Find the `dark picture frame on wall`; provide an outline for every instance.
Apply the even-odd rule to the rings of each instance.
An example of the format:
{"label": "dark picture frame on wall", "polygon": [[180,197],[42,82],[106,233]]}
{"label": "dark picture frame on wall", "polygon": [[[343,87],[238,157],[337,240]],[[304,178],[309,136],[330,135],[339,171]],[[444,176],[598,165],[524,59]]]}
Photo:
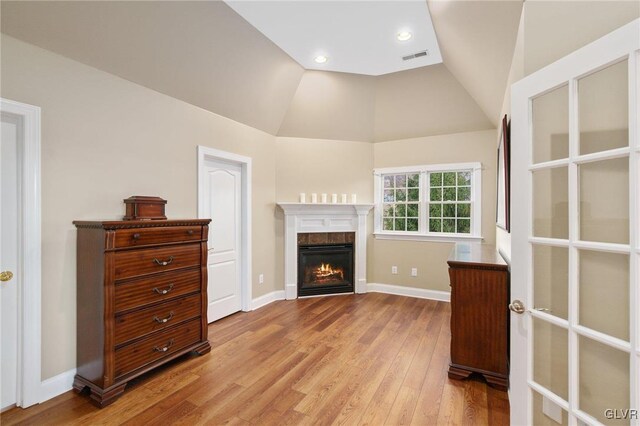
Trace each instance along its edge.
{"label": "dark picture frame on wall", "polygon": [[510,233],[510,123],[506,114],[502,120],[501,125],[498,149],[497,176],[497,198],[496,221],[497,226]]}

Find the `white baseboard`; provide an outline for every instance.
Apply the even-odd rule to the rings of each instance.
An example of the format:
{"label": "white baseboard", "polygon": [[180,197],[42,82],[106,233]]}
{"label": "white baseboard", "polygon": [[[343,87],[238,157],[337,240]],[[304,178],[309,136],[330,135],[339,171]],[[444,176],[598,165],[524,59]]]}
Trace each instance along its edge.
{"label": "white baseboard", "polygon": [[41,382],[40,402],[46,401],[64,393],[72,389],[73,380],[76,373],[76,369],[72,369],[45,380]]}
{"label": "white baseboard", "polygon": [[367,283],[367,292],[376,292],[396,295],[419,298],[435,300],[439,301],[450,302],[450,292],[417,288],[377,283]]}
{"label": "white baseboard", "polygon": [[251,310],[255,310],[267,305],[273,302],[280,300],[285,300],[285,290],[279,290],[264,295],[259,297],[252,300],[251,305]]}

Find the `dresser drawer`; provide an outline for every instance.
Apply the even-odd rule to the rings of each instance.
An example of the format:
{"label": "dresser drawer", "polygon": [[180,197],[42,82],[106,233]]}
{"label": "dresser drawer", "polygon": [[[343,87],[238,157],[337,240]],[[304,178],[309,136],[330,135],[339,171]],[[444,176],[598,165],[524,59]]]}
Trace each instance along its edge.
{"label": "dresser drawer", "polygon": [[173,243],[189,241],[198,241],[202,239],[202,227],[198,226],[184,226],[180,227],[161,227],[155,228],[133,229],[117,230],[115,237],[115,248],[132,247],[159,244]]}
{"label": "dresser drawer", "polygon": [[170,271],[163,274],[129,280],[115,285],[115,312],[117,313],[174,298],[191,293],[199,292],[201,287],[200,282],[200,276],[201,272],[199,268],[195,268],[187,270]]}
{"label": "dresser drawer", "polygon": [[164,247],[122,251],[116,252],[115,259],[114,275],[116,280],[170,270],[178,269],[193,266],[200,265],[201,257],[201,248],[200,244],[187,244]]}
{"label": "dresser drawer", "polygon": [[201,308],[201,299],[199,294],[193,295],[165,302],[159,305],[121,315],[115,316],[115,344],[119,345],[136,338],[147,335],[156,331],[164,329],[180,323],[186,320],[200,316]]}
{"label": "dresser drawer", "polygon": [[115,376],[116,380],[122,376],[180,350],[200,341],[201,333],[200,319],[195,319],[182,325],[152,335],[144,339],[115,350]]}

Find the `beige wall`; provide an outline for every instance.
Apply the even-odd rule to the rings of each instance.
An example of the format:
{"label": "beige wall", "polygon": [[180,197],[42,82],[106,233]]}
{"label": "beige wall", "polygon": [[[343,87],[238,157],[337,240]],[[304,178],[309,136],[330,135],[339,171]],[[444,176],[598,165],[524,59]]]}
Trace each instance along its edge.
{"label": "beige wall", "polygon": [[[496,148],[496,130],[490,130],[411,139],[374,144],[374,168],[430,164],[473,162],[478,161],[482,163],[482,234],[485,243],[493,244],[495,240],[496,166],[497,153]],[[371,282],[444,291],[449,291],[449,279],[446,261],[454,243],[393,241],[373,239],[370,244],[368,268],[368,281]],[[410,271],[412,267],[418,268],[418,277],[410,277]],[[398,275],[392,275],[390,269],[393,265],[398,266]]]}
{"label": "beige wall", "polygon": [[[274,215],[275,185],[275,137],[103,72],[9,37],[2,34],[1,97],[40,106],[42,110],[42,355],[42,378],[46,379],[75,367],[75,344],[76,234],[72,221],[76,219],[118,219],[124,214],[123,199],[132,195],[158,195],[168,200],[167,215],[172,218],[196,217],[197,213],[197,196],[196,145],[203,145],[253,157],[253,298],[282,287],[274,281],[276,260]],[[255,277],[264,272],[266,282],[258,287]]]}

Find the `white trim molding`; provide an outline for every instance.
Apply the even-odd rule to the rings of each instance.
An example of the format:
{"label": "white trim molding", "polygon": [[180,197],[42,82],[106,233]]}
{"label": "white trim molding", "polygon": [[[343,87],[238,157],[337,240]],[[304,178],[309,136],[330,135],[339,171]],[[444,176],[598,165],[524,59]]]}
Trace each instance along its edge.
{"label": "white trim molding", "polygon": [[18,333],[21,338],[18,349],[18,359],[17,374],[18,384],[16,405],[24,408],[40,402],[41,384],[41,111],[39,107],[0,98],[0,111],[4,114],[17,116],[22,123],[22,143],[19,148],[21,197],[21,222],[19,231],[20,245],[19,268],[18,272],[21,276],[18,307]]}
{"label": "white trim molding", "polygon": [[318,204],[296,203],[277,203],[284,212],[285,218],[284,254],[285,266],[285,291],[287,300],[297,299],[297,272],[298,268],[297,233],[336,232],[355,232],[355,259],[354,272],[356,293],[367,293],[366,270],[367,216],[374,204]]}
{"label": "white trim molding", "polygon": [[369,292],[375,292],[396,295],[440,301],[446,302],[450,302],[451,295],[450,292],[418,288],[376,283],[368,283],[367,288]]}
{"label": "white trim molding", "polygon": [[72,369],[57,375],[51,378],[42,381],[41,393],[39,402],[44,402],[71,390],[74,378],[76,373],[76,369]]}
{"label": "white trim molding", "polygon": [[251,310],[256,310],[276,301],[285,300],[285,290],[277,290],[256,298],[252,300],[251,306]]}
{"label": "white trim molding", "polygon": [[206,210],[204,203],[205,197],[205,177],[203,173],[205,169],[205,162],[208,160],[220,160],[240,165],[242,172],[242,208],[241,217],[242,225],[241,239],[242,275],[241,282],[242,289],[241,302],[242,310],[246,312],[252,310],[252,194],[252,158],[204,146],[197,146],[198,163],[198,217],[203,218],[205,214]]}

